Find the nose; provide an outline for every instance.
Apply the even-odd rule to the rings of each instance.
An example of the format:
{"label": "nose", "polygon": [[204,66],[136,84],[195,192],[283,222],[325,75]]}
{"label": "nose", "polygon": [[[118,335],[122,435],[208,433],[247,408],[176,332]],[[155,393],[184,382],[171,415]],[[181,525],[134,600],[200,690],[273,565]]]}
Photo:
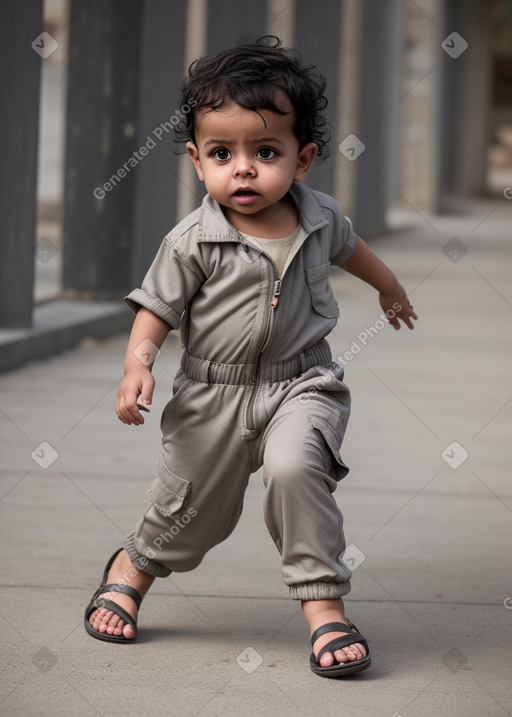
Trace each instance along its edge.
{"label": "nose", "polygon": [[248,176],[255,176],[256,172],[254,165],[248,155],[241,155],[243,154],[237,156],[236,163],[235,161],[234,166],[233,173],[235,177]]}

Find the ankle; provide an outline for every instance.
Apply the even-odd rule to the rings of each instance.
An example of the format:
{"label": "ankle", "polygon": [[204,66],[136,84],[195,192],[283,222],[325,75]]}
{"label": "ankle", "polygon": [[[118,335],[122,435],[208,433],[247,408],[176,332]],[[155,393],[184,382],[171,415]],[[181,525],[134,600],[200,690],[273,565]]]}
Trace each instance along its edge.
{"label": "ankle", "polygon": [[312,632],[322,625],[331,622],[346,622],[343,600],[340,598],[333,599],[303,601],[301,606],[305,617],[309,625]]}
{"label": "ankle", "polygon": [[111,574],[114,574],[112,582],[129,586],[137,590],[143,598],[151,586],[155,578],[139,570],[131,561],[124,549],[118,556],[111,569]]}

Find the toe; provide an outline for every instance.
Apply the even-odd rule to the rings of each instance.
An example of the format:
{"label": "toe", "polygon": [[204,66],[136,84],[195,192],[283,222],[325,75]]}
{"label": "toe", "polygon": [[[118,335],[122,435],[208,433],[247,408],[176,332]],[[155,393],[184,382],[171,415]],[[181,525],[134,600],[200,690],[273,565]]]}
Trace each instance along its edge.
{"label": "toe", "polygon": [[346,649],[341,649],[334,652],[334,656],[337,662],[341,663],[345,663],[352,660],[350,651],[349,653]]}
{"label": "toe", "polygon": [[108,623],[106,632],[111,635],[113,634],[120,635],[122,632],[122,628],[125,623],[121,619],[117,614],[113,613]]}
{"label": "toe", "polygon": [[125,624],[122,630],[122,633],[126,639],[133,639],[136,635],[135,629],[134,629],[132,625],[128,624]]}
{"label": "toe", "polygon": [[100,608],[95,611],[91,617],[91,620],[95,628],[99,626],[104,620],[105,616],[109,611],[105,608]]}
{"label": "toe", "polygon": [[362,659],[366,656],[366,652],[362,644],[358,643],[354,643],[353,645],[350,645],[348,649],[352,649],[356,656],[357,661],[358,660]]}
{"label": "toe", "polygon": [[320,665],[324,667],[328,667],[332,665],[333,665],[334,661],[333,654],[328,652],[321,656],[320,661]]}
{"label": "toe", "polygon": [[100,625],[96,628],[99,632],[103,633],[107,632],[108,628],[109,622],[113,614],[113,612],[111,611],[107,611],[101,618]]}

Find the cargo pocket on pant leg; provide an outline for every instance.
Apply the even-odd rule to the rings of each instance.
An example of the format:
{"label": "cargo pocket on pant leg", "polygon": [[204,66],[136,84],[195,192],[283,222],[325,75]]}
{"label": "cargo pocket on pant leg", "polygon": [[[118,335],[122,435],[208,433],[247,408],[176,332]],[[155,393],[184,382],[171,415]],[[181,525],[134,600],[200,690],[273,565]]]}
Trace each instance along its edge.
{"label": "cargo pocket on pant leg", "polygon": [[319,416],[311,415],[309,419],[313,427],[318,430],[321,434],[332,458],[331,472],[334,479],[337,482],[341,481],[349,472],[349,468],[343,461],[340,454],[340,450],[341,438],[337,436],[329,423]]}
{"label": "cargo pocket on pant leg", "polygon": [[188,480],[181,478],[170,471],[166,465],[162,457],[159,464],[157,474],[151,484],[149,491],[150,498],[156,508],[163,516],[167,517],[178,518],[182,512],[184,502],[191,488],[191,484]]}

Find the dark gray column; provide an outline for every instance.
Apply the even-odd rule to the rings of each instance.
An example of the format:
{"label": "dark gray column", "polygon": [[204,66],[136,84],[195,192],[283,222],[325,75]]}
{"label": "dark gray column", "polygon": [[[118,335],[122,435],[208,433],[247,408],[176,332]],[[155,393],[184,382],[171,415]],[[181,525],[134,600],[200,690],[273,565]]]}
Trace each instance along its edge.
{"label": "dark gray column", "polygon": [[296,0],[294,46],[301,54],[306,64],[316,66],[318,72],[326,77],[327,85],[326,96],[328,100],[326,115],[331,128],[330,155],[328,159],[314,166],[308,176],[306,183],[309,187],[332,195],[334,191],[334,171],[335,163],[338,159],[337,154],[336,135],[338,92],[338,57],[340,50],[340,22],[341,4],[339,0],[322,0],[314,2],[307,0]]}
{"label": "dark gray column", "polygon": [[452,197],[480,196],[486,193],[486,170],[491,98],[492,72],[491,62],[492,40],[491,30],[492,14],[481,0],[445,0],[443,7],[439,54],[440,58],[441,78],[439,110],[439,149],[436,206],[437,211],[449,211]]}
{"label": "dark gray column", "polygon": [[[34,245],[36,214],[37,157],[39,112],[40,71],[41,55],[45,49],[44,37],[37,39],[42,30],[42,0],[7,0],[0,4],[0,136],[2,143],[0,172],[0,328],[31,327],[33,301]],[[37,41],[36,50],[30,45]]]}
{"label": "dark gray column", "polygon": [[351,217],[355,227],[363,236],[377,233],[385,229],[390,186],[396,174],[391,158],[396,149],[392,142],[397,139],[393,127],[399,119],[399,111],[396,107],[401,93],[397,92],[396,77],[401,73],[400,54],[396,52],[397,36],[396,30],[400,0],[364,0],[361,19],[360,48],[360,64],[359,81],[358,136],[365,145],[365,150],[357,160],[357,174],[355,208]]}
{"label": "dark gray column", "polygon": [[135,171],[148,152],[138,146],[136,127],[139,57],[142,11],[140,0],[94,0],[72,0],[69,48],[69,70],[64,209],[64,266],[63,285],[66,295],[83,298],[118,298],[131,287],[131,259],[133,231]]}
{"label": "dark gray column", "polygon": [[[148,144],[151,150],[135,171],[135,217],[131,280],[132,287],[139,285],[164,236],[176,223],[176,205],[178,181],[177,153],[185,149],[174,143],[173,125],[179,116],[179,84],[185,75],[184,60],[184,51],[186,0],[175,0],[171,3],[160,0],[145,0],[143,7],[142,36],[140,56],[139,103],[137,126],[137,146]],[[197,202],[198,206],[205,191],[201,191]]]}

